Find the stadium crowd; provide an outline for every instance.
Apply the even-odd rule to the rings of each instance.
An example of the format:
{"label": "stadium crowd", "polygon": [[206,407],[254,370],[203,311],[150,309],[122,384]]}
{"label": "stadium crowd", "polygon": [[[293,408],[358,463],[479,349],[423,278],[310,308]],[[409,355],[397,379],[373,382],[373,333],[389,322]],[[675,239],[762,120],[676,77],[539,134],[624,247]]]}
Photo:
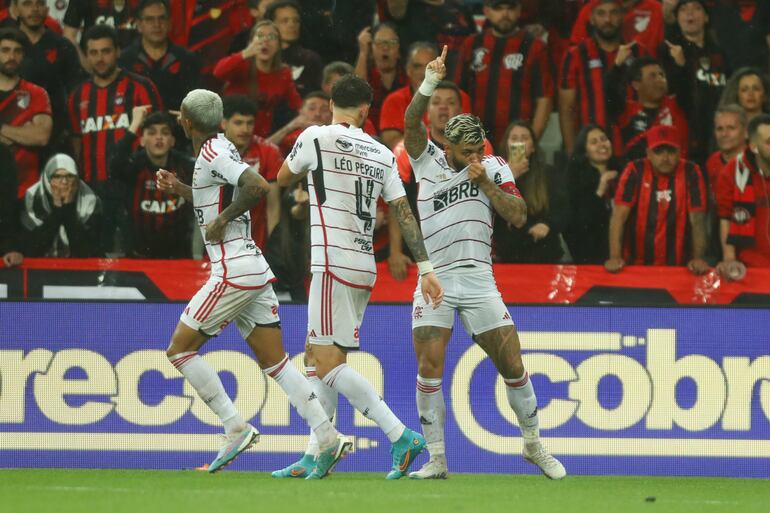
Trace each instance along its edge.
{"label": "stadium crowd", "polygon": [[[349,72],[366,79],[374,89],[374,101],[364,130],[394,150],[411,204],[417,200],[415,181],[403,143],[404,113],[430,62],[448,45],[447,78],[436,89],[424,120],[429,137],[439,148],[447,142],[442,130],[450,118],[465,111],[480,117],[487,130],[487,151],[505,158],[528,205],[528,220],[521,229],[496,219],[492,252],[496,262],[601,264],[614,273],[627,264],[685,266],[698,275],[714,266],[728,278],[740,278],[748,266],[770,266],[770,1],[749,0],[0,0],[0,252],[7,267],[20,264],[24,257],[200,258],[202,246],[192,206],[180,197],[156,189],[155,172],[163,167],[189,183],[194,156],[175,118],[182,99],[191,89],[204,87],[224,95],[224,134],[272,186],[266,200],[252,212],[252,234],[278,278],[277,288],[301,299],[309,269],[308,195],[306,183],[283,189],[275,182],[278,170],[304,128],[331,123],[329,96],[333,83]],[[387,260],[392,275],[402,280],[412,259],[384,202],[378,210],[374,247],[377,260]]]}

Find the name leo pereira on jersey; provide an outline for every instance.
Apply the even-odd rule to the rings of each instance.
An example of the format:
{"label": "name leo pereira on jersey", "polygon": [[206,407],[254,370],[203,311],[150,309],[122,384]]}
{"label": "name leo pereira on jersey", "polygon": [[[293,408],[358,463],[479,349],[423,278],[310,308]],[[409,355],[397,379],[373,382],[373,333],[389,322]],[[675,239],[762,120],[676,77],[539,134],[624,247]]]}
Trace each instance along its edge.
{"label": "name leo pereira on jersey", "polygon": [[380,167],[344,157],[334,157],[334,169],[347,172],[353,172],[372,178],[381,182],[384,180],[386,170]]}

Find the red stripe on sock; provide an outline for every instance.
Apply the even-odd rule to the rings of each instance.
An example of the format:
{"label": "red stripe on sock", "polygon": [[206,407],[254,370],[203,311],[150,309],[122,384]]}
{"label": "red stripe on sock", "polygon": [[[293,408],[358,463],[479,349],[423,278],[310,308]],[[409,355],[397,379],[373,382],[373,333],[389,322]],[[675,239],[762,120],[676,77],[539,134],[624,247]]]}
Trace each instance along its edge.
{"label": "red stripe on sock", "polygon": [[529,380],[528,375],[529,374],[525,372],[525,374],[522,379],[518,381],[512,382],[509,380],[504,380],[507,386],[514,388],[518,388],[522,387],[527,384]]}
{"label": "red stripe on sock", "polygon": [[285,357],[279,364],[278,368],[268,374],[272,377],[274,378],[281,373],[281,372],[284,368],[288,362],[288,357]]}
{"label": "red stripe on sock", "polygon": [[176,359],[171,362],[174,366],[178,369],[187,362],[198,355],[197,351],[195,353],[184,356]]}

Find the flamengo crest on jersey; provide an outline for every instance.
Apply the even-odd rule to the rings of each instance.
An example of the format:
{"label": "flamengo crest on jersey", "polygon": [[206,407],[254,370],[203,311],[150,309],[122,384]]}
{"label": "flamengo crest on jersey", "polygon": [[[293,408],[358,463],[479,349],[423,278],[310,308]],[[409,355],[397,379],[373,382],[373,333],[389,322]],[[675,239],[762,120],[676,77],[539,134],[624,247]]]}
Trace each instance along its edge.
{"label": "flamengo crest on jersey", "polygon": [[[192,183],[193,201],[195,216],[205,240],[205,226],[214,220],[224,208],[228,206],[237,194],[239,177],[250,166],[243,162],[235,146],[220,133],[204,142],[195,164]],[[227,224],[223,240],[215,243],[206,242],[206,249],[211,262],[211,275],[222,279],[233,286],[244,288],[255,288],[263,286],[274,277],[260,250],[251,238],[251,226],[249,212],[247,211]]]}
{"label": "flamengo crest on jersey", "polygon": [[[489,199],[468,177],[467,168],[457,172],[448,165],[443,151],[429,140],[424,152],[416,159],[409,157],[419,186],[418,209],[425,245],[436,273],[460,266],[475,265],[491,265],[491,254],[494,210]],[[515,182],[508,165],[501,157],[486,156],[481,160],[490,179],[499,186]]]}
{"label": "flamengo crest on jersey", "polygon": [[308,172],[311,220],[311,272],[329,272],[346,285],[371,288],[376,280],[376,270],[372,244],[378,197],[382,196],[385,201],[389,202],[405,195],[393,154],[383,145],[377,142],[360,129],[341,124],[308,127],[298,138],[287,160],[289,169],[295,174]]}

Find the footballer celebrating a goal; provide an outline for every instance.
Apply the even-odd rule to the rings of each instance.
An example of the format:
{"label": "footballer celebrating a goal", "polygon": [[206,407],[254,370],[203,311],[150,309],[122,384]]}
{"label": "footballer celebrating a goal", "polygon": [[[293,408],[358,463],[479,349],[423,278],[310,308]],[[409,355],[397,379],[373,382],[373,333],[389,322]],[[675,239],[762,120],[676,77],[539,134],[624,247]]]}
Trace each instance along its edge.
{"label": "footballer celebrating a goal", "polygon": [[424,80],[405,112],[405,144],[419,188],[418,211],[426,245],[436,272],[445,288],[444,302],[437,309],[429,308],[420,293],[415,293],[413,304],[413,344],[418,362],[416,402],[431,459],[420,469],[409,474],[414,479],[439,479],[448,477],[444,438],[445,406],[441,386],[446,347],[450,337],[456,310],[470,336],[489,356],[504,379],[508,400],[517,417],[523,438],[523,454],[525,459],[539,466],[543,473],[551,479],[561,479],[567,474],[562,464],[546,452],[539,439],[536,395],[521,358],[519,339],[509,313],[496,286],[491,265],[492,224],[495,213],[518,228],[526,222],[527,207],[515,185],[511,171],[503,159],[484,154],[484,129],[477,117],[467,114],[457,115],[448,121],[444,131],[448,142],[445,153],[429,140],[421,121],[434,90],[446,73],[444,61],[448,50],[445,46],[440,57],[427,64]]}
{"label": "footballer celebrating a goal", "polygon": [[[360,129],[367,117],[372,98],[372,90],[369,84],[354,75],[346,75],[335,84],[331,92],[332,126],[310,126],[300,135],[278,174],[278,184],[288,186],[307,175],[310,199],[311,223],[311,280],[308,310],[307,360],[315,364],[314,372],[308,371],[311,385],[332,418],[338,392],[343,394],[354,407],[383,430],[392,444],[392,468],[386,479],[397,479],[405,475],[410,465],[426,445],[423,436],[405,427],[367,380],[346,364],[347,351],[359,349],[359,328],[377,275],[372,247],[377,200],[381,195],[394,211],[404,237],[417,261],[422,275],[421,293],[425,304],[437,308],[443,298],[443,291],[429,261],[420,230],[409,206],[393,154]],[[305,474],[312,454],[310,448],[299,462],[273,473],[273,477],[299,477]]]}
{"label": "footballer celebrating a goal", "polygon": [[227,394],[216,371],[197,352],[210,337],[217,336],[232,320],[254,352],[263,371],[275,380],[287,394],[291,403],[306,420],[313,431],[321,449],[312,471],[321,478],[327,474],[351,445],[351,440],[338,434],[306,379],[289,361],[282,344],[277,300],[271,285],[274,277],[265,259],[251,238],[249,211],[269,190],[268,184],[258,172],[243,162],[235,146],[219,132],[223,116],[222,99],[212,91],[197,89],[187,94],[181,105],[180,122],[197,155],[191,187],[179,182],[173,174],[162,169],[157,172],[157,184],[159,189],[177,194],[192,202],[211,263],[211,277],[191,300],[183,312],[171,339],[167,354],[170,361],[192,385],[200,397],[221,420],[226,432],[225,441],[209,468],[209,472],[218,472],[259,439],[259,432],[244,420]]}

